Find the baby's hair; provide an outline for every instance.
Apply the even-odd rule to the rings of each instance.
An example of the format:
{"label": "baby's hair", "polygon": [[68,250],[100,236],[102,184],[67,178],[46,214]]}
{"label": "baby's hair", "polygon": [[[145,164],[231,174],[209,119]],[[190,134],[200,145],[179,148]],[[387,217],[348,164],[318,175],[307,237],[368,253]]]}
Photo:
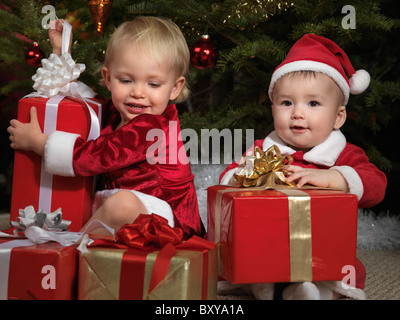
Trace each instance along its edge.
{"label": "baby's hair", "polygon": [[[137,44],[142,46],[148,50],[150,56],[156,60],[159,64],[167,62],[176,70],[178,76],[184,76],[188,73],[190,56],[188,47],[185,39],[179,27],[173,22],[164,18],[143,16],[139,16],[133,20],[122,24],[116,29],[109,40],[105,56],[105,67],[109,66],[114,54],[125,41]],[[183,102],[188,98],[190,91],[186,82],[179,96],[173,101],[176,103]]]}

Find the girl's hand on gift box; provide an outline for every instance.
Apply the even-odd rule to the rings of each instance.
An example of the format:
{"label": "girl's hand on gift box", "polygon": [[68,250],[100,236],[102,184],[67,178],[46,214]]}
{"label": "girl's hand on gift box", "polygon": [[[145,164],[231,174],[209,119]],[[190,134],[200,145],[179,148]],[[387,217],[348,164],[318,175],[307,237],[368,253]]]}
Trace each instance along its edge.
{"label": "girl's hand on gift box", "polygon": [[[64,20],[52,20],[51,22],[50,20],[49,31],[49,38],[53,51],[51,52],[59,56],[61,55],[62,44],[63,24]],[[70,54],[71,52],[72,36],[72,32],[71,34],[70,45],[68,51]]]}
{"label": "girl's hand on gift box", "polygon": [[288,173],[288,178],[287,176],[286,181],[296,183],[297,187],[301,187],[308,183],[315,186],[323,188],[331,188],[340,190],[345,192],[349,192],[349,188],[347,182],[339,171],[333,169],[333,170],[318,169],[304,168],[298,166],[290,165],[285,168]]}
{"label": "girl's hand on gift box", "polygon": [[30,123],[23,123],[15,119],[10,121],[10,125],[7,129],[8,133],[10,134],[11,148],[23,150],[28,151],[33,151],[42,157],[44,153],[44,149],[47,139],[47,135],[43,134],[38,121],[36,108],[32,107],[30,110]]}

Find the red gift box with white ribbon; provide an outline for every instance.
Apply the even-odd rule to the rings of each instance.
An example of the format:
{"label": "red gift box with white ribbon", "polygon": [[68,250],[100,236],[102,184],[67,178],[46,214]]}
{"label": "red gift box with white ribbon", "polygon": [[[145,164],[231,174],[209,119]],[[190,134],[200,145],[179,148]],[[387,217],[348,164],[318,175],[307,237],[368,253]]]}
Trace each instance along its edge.
{"label": "red gift box with white ribbon", "polygon": [[[61,207],[64,217],[72,222],[69,228],[70,231],[79,231],[90,217],[93,191],[93,177],[67,177],[52,175],[45,171],[42,157],[31,151],[15,150],[10,220],[15,220],[20,210],[32,204],[37,211],[41,209],[47,212],[52,212]],[[78,134],[85,139],[89,139],[95,124],[98,132],[101,113],[101,105],[97,100],[84,98],[84,101],[67,96],[56,95],[50,98],[32,97],[20,99],[18,107],[18,120],[24,123],[30,122],[30,110],[32,106],[36,107],[39,123],[44,133],[49,134],[56,130]]]}

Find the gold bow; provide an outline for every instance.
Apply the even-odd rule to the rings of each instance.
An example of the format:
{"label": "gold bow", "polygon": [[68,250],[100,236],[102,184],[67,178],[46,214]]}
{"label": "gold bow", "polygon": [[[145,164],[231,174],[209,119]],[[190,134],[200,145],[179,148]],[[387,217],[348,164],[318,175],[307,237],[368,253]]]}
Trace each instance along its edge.
{"label": "gold bow", "polygon": [[244,157],[238,168],[240,168],[238,172],[234,175],[234,179],[243,187],[259,187],[265,189],[270,189],[275,187],[275,185],[287,185],[291,187],[295,187],[295,185],[289,182],[287,182],[285,178],[286,174],[285,166],[291,163],[294,159],[289,155],[282,155],[279,149],[276,145],[273,145],[264,152],[261,148],[255,147],[253,155]]}

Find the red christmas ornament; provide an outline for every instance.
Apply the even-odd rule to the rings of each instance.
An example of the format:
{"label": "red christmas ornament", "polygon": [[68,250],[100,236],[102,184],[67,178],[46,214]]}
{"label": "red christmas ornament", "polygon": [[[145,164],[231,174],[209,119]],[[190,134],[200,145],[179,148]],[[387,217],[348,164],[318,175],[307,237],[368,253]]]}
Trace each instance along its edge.
{"label": "red christmas ornament", "polygon": [[200,40],[196,41],[190,48],[190,60],[193,66],[199,69],[206,69],[211,68],[215,66],[218,58],[218,51],[210,40],[208,35],[203,35]]}
{"label": "red christmas ornament", "polygon": [[45,56],[44,52],[41,50],[37,42],[34,42],[32,47],[27,50],[25,54],[25,60],[28,65],[34,68],[36,68],[41,66],[41,61]]}

